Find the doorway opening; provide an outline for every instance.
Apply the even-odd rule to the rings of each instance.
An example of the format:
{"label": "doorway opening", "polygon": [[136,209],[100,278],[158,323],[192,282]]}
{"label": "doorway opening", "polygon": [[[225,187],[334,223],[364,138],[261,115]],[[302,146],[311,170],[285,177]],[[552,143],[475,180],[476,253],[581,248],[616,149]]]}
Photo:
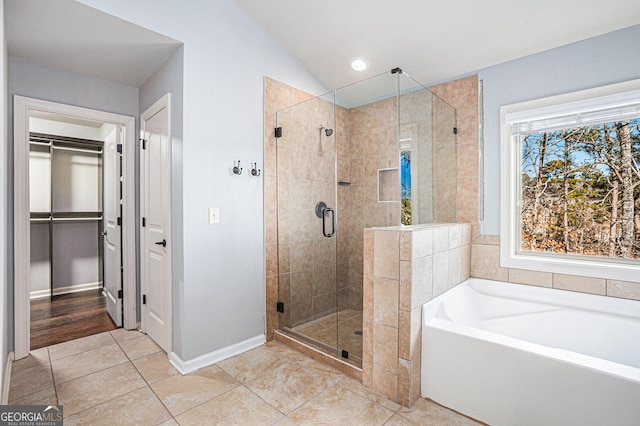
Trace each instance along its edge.
{"label": "doorway opening", "polygon": [[[117,328],[116,321],[110,318],[106,308],[106,295],[104,287],[104,244],[106,236],[104,228],[104,173],[106,174],[104,155],[105,140],[116,138],[116,126],[107,123],[73,120],[60,115],[32,113],[29,119],[29,169],[31,253],[29,290],[30,306],[30,345],[32,350]],[[118,200],[120,190],[116,187]]]}
{"label": "doorway opening", "polygon": [[[14,165],[15,296],[14,300],[16,360],[26,356],[31,349],[78,338],[123,326],[128,330],[136,327],[135,199],[134,118],[110,113],[17,96],[14,100]],[[39,328],[31,339],[32,326]],[[42,333],[54,339],[41,339]]]}

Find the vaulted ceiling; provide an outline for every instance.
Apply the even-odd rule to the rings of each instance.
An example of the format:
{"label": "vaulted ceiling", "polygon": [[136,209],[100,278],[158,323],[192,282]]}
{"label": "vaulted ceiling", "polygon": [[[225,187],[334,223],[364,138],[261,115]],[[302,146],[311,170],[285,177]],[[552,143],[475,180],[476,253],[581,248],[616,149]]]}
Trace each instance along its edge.
{"label": "vaulted ceiling", "polygon": [[[634,25],[640,23],[640,8],[637,0],[334,0],[271,0],[267,1],[235,0],[276,39],[290,51],[330,89],[335,89],[373,75],[399,67],[423,84],[427,84],[478,70],[496,64]],[[349,69],[348,59],[358,56],[367,58],[371,68],[360,73]]]}
{"label": "vaulted ceiling", "polygon": [[[424,85],[467,73],[489,66],[640,23],[640,10],[636,0],[454,0],[291,0],[234,0],[270,34],[295,56],[329,89],[335,89],[398,66]],[[180,46],[180,42],[101,12],[74,0],[4,0],[9,54],[56,68],[107,79],[138,87]],[[355,56],[367,57],[370,68],[360,73],[349,69],[348,60]]]}

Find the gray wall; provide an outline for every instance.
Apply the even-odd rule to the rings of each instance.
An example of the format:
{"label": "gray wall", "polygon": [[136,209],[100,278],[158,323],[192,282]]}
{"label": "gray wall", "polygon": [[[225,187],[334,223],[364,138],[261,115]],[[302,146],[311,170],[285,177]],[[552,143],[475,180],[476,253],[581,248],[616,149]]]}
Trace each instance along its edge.
{"label": "gray wall", "polygon": [[9,128],[13,127],[13,112],[12,99],[13,95],[19,95],[66,104],[136,117],[138,113],[138,88],[101,79],[73,73],[45,66],[15,57],[9,56],[8,60],[9,66],[8,72],[9,86]]}
{"label": "gray wall", "polygon": [[[174,338],[174,351],[185,361],[264,333],[265,306],[263,236],[263,180],[248,174],[250,161],[263,168],[263,80],[265,75],[312,93],[324,93],[325,89],[304,67],[276,42],[232,0],[222,0],[188,3],[164,0],[81,0],[86,4],[184,43],[183,128],[181,144],[182,168],[182,186],[173,180],[174,192],[182,194],[182,201],[173,212],[173,232],[183,231],[182,241],[175,240],[172,249],[183,256],[183,273],[174,270]],[[220,224],[209,226],[207,211],[210,206],[220,208]],[[230,170],[238,159],[246,169],[242,175],[234,176]],[[150,96],[144,103],[154,100],[156,93]]]}
{"label": "gray wall", "polygon": [[640,78],[640,25],[600,36],[480,70],[478,74],[484,85],[484,102],[485,186],[484,221],[482,225],[482,233],[486,235],[500,235],[500,107],[504,105]]}
{"label": "gray wall", "polygon": [[[18,95],[109,112],[136,117],[138,116],[138,88],[133,87],[55,69],[18,58],[8,56],[8,91],[9,101],[7,118],[8,136],[7,171],[8,180],[7,184],[8,204],[12,206],[13,192],[13,168],[12,164],[13,152],[13,95]],[[7,284],[7,303],[8,322],[7,322],[9,350],[13,350],[13,285]],[[11,250],[7,250],[7,263],[9,271],[9,276],[13,276],[13,254]],[[7,216],[7,229],[12,230],[13,223],[12,213]],[[13,246],[12,232],[8,232],[7,239],[8,248]]]}

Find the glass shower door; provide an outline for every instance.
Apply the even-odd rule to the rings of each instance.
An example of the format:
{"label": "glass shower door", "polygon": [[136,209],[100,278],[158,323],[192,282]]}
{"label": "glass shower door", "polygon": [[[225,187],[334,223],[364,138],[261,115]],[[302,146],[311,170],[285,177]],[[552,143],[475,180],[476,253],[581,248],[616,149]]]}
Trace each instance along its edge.
{"label": "glass shower door", "polygon": [[277,139],[278,262],[279,298],[282,310],[279,314],[279,323],[281,328],[332,352],[338,352],[337,264],[336,260],[338,228],[341,217],[337,207],[335,107],[333,93],[309,100],[276,112],[276,126],[280,135]]}

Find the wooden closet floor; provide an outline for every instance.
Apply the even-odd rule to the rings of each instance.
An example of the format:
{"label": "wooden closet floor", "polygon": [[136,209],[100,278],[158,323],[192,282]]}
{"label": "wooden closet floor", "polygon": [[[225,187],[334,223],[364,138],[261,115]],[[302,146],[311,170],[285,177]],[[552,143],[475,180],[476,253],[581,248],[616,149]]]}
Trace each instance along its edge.
{"label": "wooden closet floor", "polygon": [[31,322],[30,329],[31,333],[30,344],[32,350],[112,330],[117,328],[106,311],[105,297],[97,289],[81,292],[55,296],[53,300],[49,298],[36,299],[31,301]]}

